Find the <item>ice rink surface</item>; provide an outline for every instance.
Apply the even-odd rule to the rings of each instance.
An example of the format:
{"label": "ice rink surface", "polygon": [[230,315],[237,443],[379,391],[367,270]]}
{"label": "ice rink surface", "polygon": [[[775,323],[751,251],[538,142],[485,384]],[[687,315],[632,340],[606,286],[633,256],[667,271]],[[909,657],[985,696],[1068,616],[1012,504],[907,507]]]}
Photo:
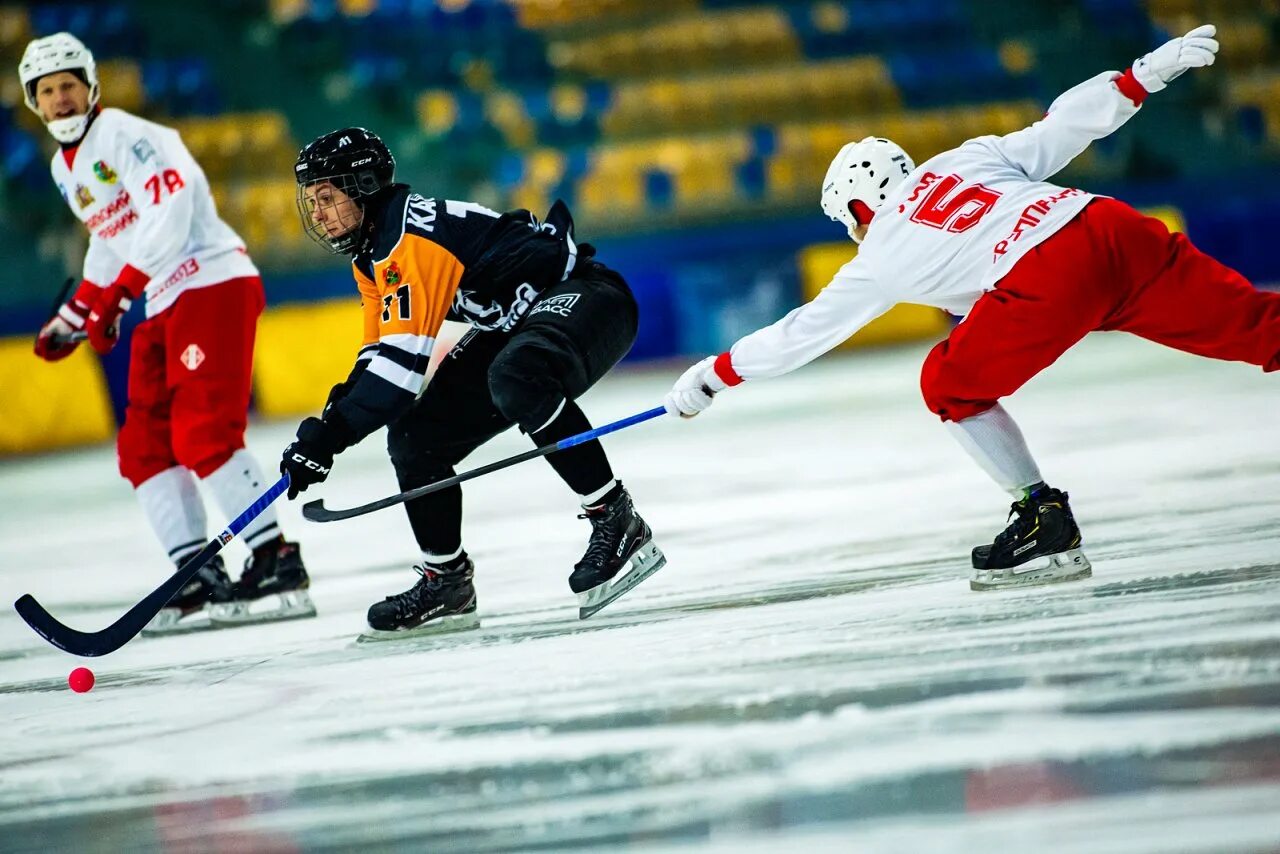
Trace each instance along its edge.
{"label": "ice rink surface", "polygon": [[[924,347],[829,358],[794,375],[733,390],[696,421],[658,420],[609,438],[610,455],[669,558],[668,566],[596,618],[580,623],[566,580],[589,530],[546,462],[534,461],[468,485],[465,542],[476,561],[482,628],[459,636],[355,646],[369,603],[412,585],[415,547],[400,509],[328,526],[302,522],[297,502],[283,508],[288,535],[303,542],[318,619],[136,642],[103,659],[79,661],[43,643],[6,604],[27,591],[76,628],[100,629],[170,573],[107,449],[0,463],[0,851],[568,851],[1274,851],[1280,848],[1280,478],[1276,379],[1246,366],[1207,362],[1118,335],[1095,335],[1010,400],[1049,481],[1069,491],[1096,574],[1087,582],[1015,592],[971,593],[966,584],[968,550],[1001,530],[1008,504],[923,407],[916,382]],[[397,491],[379,434],[342,457],[319,495],[343,507]],[[654,406],[677,370],[615,375],[585,399],[596,424]],[[293,427],[277,423],[252,428],[249,446],[272,468]],[[509,434],[473,456],[466,468],[526,449],[524,437]],[[99,676],[91,694],[70,693],[66,674],[84,662]]]}

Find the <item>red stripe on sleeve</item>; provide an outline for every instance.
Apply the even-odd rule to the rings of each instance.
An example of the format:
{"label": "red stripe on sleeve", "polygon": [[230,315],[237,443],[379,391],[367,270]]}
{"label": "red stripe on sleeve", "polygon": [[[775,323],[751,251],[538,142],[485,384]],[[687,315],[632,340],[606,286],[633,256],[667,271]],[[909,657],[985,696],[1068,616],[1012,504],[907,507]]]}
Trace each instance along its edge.
{"label": "red stripe on sleeve", "polygon": [[731,360],[730,353],[726,351],[722,353],[718,356],[713,364],[713,368],[718,377],[729,387],[735,386],[743,382],[743,378],[734,370]]}
{"label": "red stripe on sleeve", "polygon": [[1145,88],[1139,83],[1133,73],[1132,68],[1128,68],[1120,77],[1116,78],[1114,82],[1121,93],[1131,100],[1137,106],[1141,106],[1149,94]]}

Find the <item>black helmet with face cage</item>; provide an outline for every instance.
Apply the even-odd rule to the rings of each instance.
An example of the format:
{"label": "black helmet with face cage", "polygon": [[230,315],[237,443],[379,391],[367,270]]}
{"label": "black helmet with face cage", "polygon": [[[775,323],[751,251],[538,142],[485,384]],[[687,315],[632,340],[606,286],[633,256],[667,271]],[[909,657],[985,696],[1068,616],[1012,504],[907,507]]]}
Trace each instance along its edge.
{"label": "black helmet with face cage", "polygon": [[305,188],[327,182],[359,204],[361,199],[372,195],[394,183],[395,158],[377,135],[363,128],[351,127],[330,132],[312,141],[300,151],[295,167],[297,186],[297,202],[304,229],[314,241],[336,253],[354,252],[359,236],[359,229],[355,227],[336,237],[330,237],[324,227],[312,215],[314,201],[307,198]]}

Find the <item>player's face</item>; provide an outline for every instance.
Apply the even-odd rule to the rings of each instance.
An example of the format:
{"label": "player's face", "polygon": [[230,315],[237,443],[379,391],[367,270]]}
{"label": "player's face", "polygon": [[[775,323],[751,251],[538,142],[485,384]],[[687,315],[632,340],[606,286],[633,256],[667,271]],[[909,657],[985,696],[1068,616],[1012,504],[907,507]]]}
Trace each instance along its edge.
{"label": "player's face", "polygon": [[323,231],[326,237],[333,239],[344,236],[360,226],[363,216],[363,210],[345,193],[327,181],[304,187],[304,197],[308,214],[313,224]]}
{"label": "player's face", "polygon": [[859,224],[854,227],[855,236],[858,242],[864,241],[869,227],[867,224]]}
{"label": "player's face", "polygon": [[63,71],[44,76],[37,81],[35,89],[36,106],[45,122],[85,115],[89,111],[90,89],[78,76],[71,72]]}

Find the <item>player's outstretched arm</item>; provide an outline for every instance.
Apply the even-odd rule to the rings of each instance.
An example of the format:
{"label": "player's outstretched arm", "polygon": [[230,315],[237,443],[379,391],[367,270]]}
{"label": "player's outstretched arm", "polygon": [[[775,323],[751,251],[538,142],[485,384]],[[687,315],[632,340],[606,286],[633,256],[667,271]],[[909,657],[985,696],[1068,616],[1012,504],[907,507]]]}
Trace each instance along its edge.
{"label": "player's outstretched arm", "polygon": [[893,307],[897,301],[882,291],[858,257],[841,269],[829,284],[810,302],[795,309],[775,323],[741,338],[727,352],[701,360],[682,374],[664,400],[664,406],[669,413],[690,418],[709,407],[716,393],[746,380],[777,376],[794,370],[832,349],[861,328]]}
{"label": "player's outstretched arm", "polygon": [[1209,66],[1214,62],[1219,45],[1215,38],[1216,28],[1212,25],[1203,25],[1143,56],[1124,72],[1104,72],[1066,91],[1053,102],[1043,119],[1026,128],[1004,136],[978,137],[965,145],[985,148],[997,159],[1019,170],[1031,180],[1044,180],[1062,169],[1096,140],[1110,135],[1135,115],[1148,95],[1161,90],[1172,80],[1190,68]]}

